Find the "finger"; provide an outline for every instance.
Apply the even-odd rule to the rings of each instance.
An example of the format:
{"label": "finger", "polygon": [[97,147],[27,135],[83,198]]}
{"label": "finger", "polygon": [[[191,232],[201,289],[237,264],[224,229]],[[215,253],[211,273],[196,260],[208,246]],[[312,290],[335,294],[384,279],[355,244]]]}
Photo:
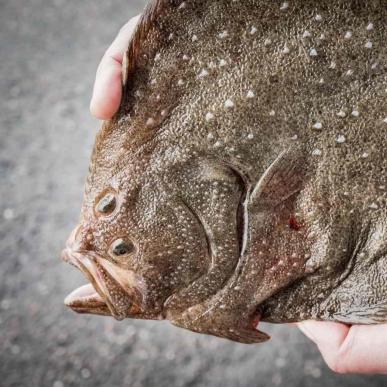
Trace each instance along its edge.
{"label": "finger", "polygon": [[120,31],[116,38],[103,57],[98,68],[91,101],[90,106],[90,111],[96,118],[103,119],[110,119],[117,111],[119,107],[122,95],[122,65],[123,57],[127,49],[129,42],[140,16],[139,15],[129,21]]}
{"label": "finger", "polygon": [[317,345],[325,361],[330,368],[336,372],[340,372],[337,368],[337,358],[340,347],[345,340],[348,334],[350,328],[343,324],[332,322],[305,321],[298,324],[299,329],[311,340]]}
{"label": "finger", "polygon": [[316,343],[324,359],[330,368],[336,372],[341,373],[378,373],[387,374],[387,325],[360,325],[349,327],[343,324],[327,322],[321,322],[310,321],[299,324],[300,329],[312,340]]}
{"label": "finger", "polygon": [[334,359],[339,370],[346,373],[376,373],[387,374],[387,325],[379,325],[361,326],[357,325],[351,327],[347,336],[338,349],[336,359]]}
{"label": "finger", "polygon": [[337,346],[344,340],[348,333],[350,328],[344,324],[334,322],[308,321],[304,321],[297,324],[300,330],[310,339],[319,345],[332,345]]}

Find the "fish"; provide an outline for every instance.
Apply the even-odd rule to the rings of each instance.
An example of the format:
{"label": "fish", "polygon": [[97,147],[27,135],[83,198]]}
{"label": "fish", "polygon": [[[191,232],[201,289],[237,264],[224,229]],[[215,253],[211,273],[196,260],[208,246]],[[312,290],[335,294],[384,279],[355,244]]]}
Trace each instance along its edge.
{"label": "fish", "polygon": [[79,224],[72,233],[61,258],[82,271],[90,283],[72,292],[64,303],[76,312],[112,316],[116,319],[166,320],[181,328],[246,344],[266,342],[270,337],[259,329],[260,322],[288,323],[306,320],[336,321],[348,324],[379,324],[387,321],[387,0],[295,0],[289,1],[239,0],[153,0],[145,9],[124,58],[122,81],[123,96],[119,110],[111,120],[105,121],[97,135],[91,159]]}

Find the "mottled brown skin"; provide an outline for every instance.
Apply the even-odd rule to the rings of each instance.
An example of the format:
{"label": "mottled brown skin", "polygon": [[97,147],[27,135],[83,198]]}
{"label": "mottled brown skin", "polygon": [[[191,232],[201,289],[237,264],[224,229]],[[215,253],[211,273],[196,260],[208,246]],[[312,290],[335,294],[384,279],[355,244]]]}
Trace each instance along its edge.
{"label": "mottled brown skin", "polygon": [[166,319],[181,327],[246,343],[264,342],[269,337],[255,328],[259,320],[281,323],[311,319],[365,324],[387,322],[387,150],[387,0],[295,0],[288,3],[260,0],[167,1],[158,0],[148,6],[128,50],[124,76],[124,96],[120,110],[113,120],[105,123],[98,136],[92,158],[80,223],[70,239],[63,257],[85,272],[98,293],[69,296],[66,303],[78,312],[112,315],[118,318]]}

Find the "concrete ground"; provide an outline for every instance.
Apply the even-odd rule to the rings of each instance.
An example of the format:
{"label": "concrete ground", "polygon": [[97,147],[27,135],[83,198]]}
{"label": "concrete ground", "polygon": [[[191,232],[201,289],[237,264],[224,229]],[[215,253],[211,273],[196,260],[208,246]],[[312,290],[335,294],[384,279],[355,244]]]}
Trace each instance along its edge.
{"label": "concrete ground", "polygon": [[143,1],[114,0],[0,0],[0,227],[0,387],[45,386],[148,386],[170,387],[179,386],[326,386],[330,385],[375,387],[386,385],[386,378],[367,376],[336,376],[328,370],[315,347],[295,328],[283,326],[264,326],[273,336],[272,342],[261,346],[246,346],[183,331],[161,322],[115,321],[109,318],[76,315],[63,307],[63,299],[71,290],[85,282],[82,275],[59,260],[59,254],[71,229],[76,223],[80,207],[84,180],[94,136],[99,124],[89,116],[88,106],[95,70],[102,53],[123,23],[142,8]]}

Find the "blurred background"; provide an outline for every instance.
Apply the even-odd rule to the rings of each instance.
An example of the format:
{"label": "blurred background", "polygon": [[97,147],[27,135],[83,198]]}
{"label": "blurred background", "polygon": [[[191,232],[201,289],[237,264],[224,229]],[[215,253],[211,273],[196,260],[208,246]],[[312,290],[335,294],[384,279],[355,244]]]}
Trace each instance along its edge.
{"label": "blurred background", "polygon": [[374,376],[338,376],[328,370],[315,347],[294,327],[266,325],[263,330],[274,336],[269,343],[261,346],[247,346],[184,331],[163,322],[117,321],[107,318],[78,315],[65,308],[62,301],[68,293],[85,282],[82,274],[59,259],[60,252],[71,229],[76,224],[81,204],[83,186],[95,133],[100,124],[90,116],[88,106],[96,68],[101,57],[120,27],[143,8],[145,0],[0,0],[0,272],[0,387],[40,386],[108,386],[159,387],[192,386],[362,386],[373,387],[386,385],[386,378]]}

